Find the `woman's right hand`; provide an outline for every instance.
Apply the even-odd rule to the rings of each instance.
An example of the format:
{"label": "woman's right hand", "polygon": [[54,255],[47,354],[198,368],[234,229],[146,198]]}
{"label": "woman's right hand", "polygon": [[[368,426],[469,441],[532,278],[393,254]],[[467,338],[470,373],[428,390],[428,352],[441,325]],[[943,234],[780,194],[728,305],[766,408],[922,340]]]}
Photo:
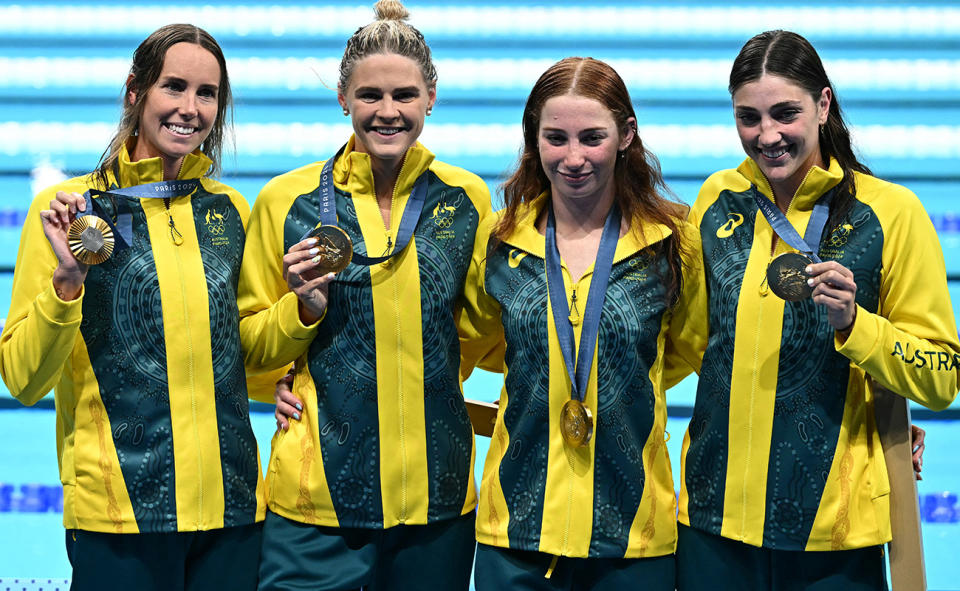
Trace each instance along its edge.
{"label": "woman's right hand", "polygon": [[911,426],[912,459],[915,475],[918,481],[923,480],[921,475],[923,455],[925,447],[925,430],[912,423]]}
{"label": "woman's right hand", "polygon": [[299,420],[303,407],[302,402],[296,396],[292,394],[291,388],[293,380],[293,372],[292,370],[277,382],[274,396],[276,405],[275,412],[275,416],[278,428],[285,431],[289,429],[289,419]]}
{"label": "woman's right hand", "polygon": [[44,232],[54,251],[59,263],[54,273],[52,281],[58,297],[66,302],[78,298],[90,266],[76,259],[70,249],[68,241],[68,231],[78,212],[86,210],[86,203],[83,195],[60,191],[50,203],[50,209],[40,211]]}
{"label": "woman's right hand", "polygon": [[283,274],[290,290],[296,294],[299,300],[299,313],[301,322],[305,325],[313,324],[322,317],[327,305],[329,284],[334,279],[335,273],[319,274],[317,268],[319,261],[318,257],[317,238],[309,238],[292,246],[283,258]]}

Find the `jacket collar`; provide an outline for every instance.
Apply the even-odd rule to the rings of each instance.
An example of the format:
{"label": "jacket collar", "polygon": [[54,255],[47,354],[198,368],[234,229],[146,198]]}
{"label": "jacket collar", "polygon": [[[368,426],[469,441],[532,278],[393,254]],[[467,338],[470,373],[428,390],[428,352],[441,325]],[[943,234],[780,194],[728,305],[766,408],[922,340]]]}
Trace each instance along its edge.
{"label": "jacket collar", "polygon": [[[839,184],[843,177],[843,171],[836,159],[831,157],[827,171],[818,166],[813,166],[807,174],[790,203],[790,209],[811,210],[818,199],[829,190]],[[747,158],[737,169],[748,181],[757,186],[761,193],[772,201],[774,200],[772,190],[769,183],[756,163],[751,158]]]}
{"label": "jacket collar", "polygon": [[[122,146],[118,156],[119,174],[118,180],[111,170],[109,176],[111,182],[116,182],[119,187],[129,187],[163,180],[163,165],[160,157],[148,158],[132,162],[128,151],[129,141]],[[198,149],[184,157],[178,179],[188,179],[204,177],[212,165],[212,161]]]}
{"label": "jacket collar", "polygon": [[[536,226],[537,221],[544,209],[550,202],[548,192],[543,192],[534,199],[519,206],[517,214],[517,223],[513,232],[504,242],[529,254],[541,258],[545,258],[545,236],[539,232]],[[666,225],[643,220],[641,224],[642,236],[633,228],[619,239],[614,256],[614,263],[629,257],[652,244],[670,237],[671,231]]]}
{"label": "jacket collar", "polygon": [[[351,194],[358,194],[375,195],[374,182],[370,158],[369,154],[355,151],[355,136],[351,136],[341,156],[334,164],[334,179],[335,183],[346,187]],[[395,187],[395,195],[410,195],[414,184],[421,174],[427,170],[436,156],[418,142],[407,150]]]}

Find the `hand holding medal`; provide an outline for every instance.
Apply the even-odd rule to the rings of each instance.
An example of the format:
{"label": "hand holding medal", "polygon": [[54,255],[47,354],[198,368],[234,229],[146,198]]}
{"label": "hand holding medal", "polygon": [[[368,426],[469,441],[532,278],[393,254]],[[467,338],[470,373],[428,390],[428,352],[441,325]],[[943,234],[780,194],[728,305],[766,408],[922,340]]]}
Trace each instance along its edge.
{"label": "hand holding medal", "polygon": [[307,234],[307,238],[315,238],[317,242],[315,246],[317,253],[314,258],[317,265],[317,272],[321,274],[337,273],[345,269],[350,262],[353,254],[352,241],[344,230],[334,225],[320,225]]}
{"label": "hand holding medal", "polygon": [[830,324],[835,330],[845,333],[851,329],[856,316],[856,303],[855,299],[857,288],[852,271],[835,261],[827,261],[809,265],[808,283],[815,303],[826,307]]}
{"label": "hand holding medal", "polygon": [[115,241],[112,229],[104,220],[94,215],[82,215],[86,210],[87,204],[84,196],[74,193],[61,192],[57,192],[57,199],[51,202],[51,209],[58,217],[59,221],[67,226],[67,243],[72,254],[77,260],[86,265],[94,265],[102,263],[109,259],[113,252]]}
{"label": "hand holding medal", "polygon": [[52,279],[58,297],[66,301],[75,299],[79,294],[89,267],[88,263],[74,256],[70,243],[70,224],[75,223],[77,214],[86,209],[86,201],[82,195],[60,191],[50,203],[50,209],[39,211],[44,232],[59,262]]}
{"label": "hand holding medal", "polygon": [[347,233],[337,226],[336,202],[332,171],[334,164],[347,147],[343,146],[333,157],[327,160],[321,170],[320,188],[320,221],[316,227],[304,235],[299,243],[290,248],[283,260],[283,273],[289,287],[300,299],[299,309],[301,321],[310,325],[321,317],[326,308],[329,282],[352,262],[364,266],[373,266],[387,261],[403,251],[413,235],[425,201],[427,189],[427,175],[421,175],[415,183],[401,218],[392,252],[383,256],[375,257],[354,252],[352,241]]}
{"label": "hand holding medal", "polygon": [[805,234],[802,238],[772,201],[755,192],[754,196],[758,207],[776,233],[785,243],[805,253],[787,253],[779,255],[769,265],[767,271],[767,282],[774,294],[788,301],[799,301],[811,297],[816,304],[827,306],[829,324],[844,334],[852,327],[856,314],[856,285],[852,271],[835,261],[822,261],[817,252],[823,232],[829,216],[830,192],[823,196],[814,206]]}
{"label": "hand holding medal", "polygon": [[350,240],[342,230],[333,226],[320,226],[334,229],[317,232],[318,228],[312,231],[299,242],[291,247],[283,259],[283,275],[290,290],[298,296],[300,319],[306,325],[312,324],[322,317],[327,305],[329,285],[336,273],[344,269],[352,258],[352,247]]}

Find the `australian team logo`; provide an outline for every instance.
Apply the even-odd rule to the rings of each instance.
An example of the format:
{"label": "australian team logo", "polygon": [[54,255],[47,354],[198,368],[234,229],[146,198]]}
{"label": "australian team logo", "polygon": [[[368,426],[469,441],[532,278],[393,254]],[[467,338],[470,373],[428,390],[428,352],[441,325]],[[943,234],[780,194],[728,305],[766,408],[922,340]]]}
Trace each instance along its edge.
{"label": "australian team logo", "polygon": [[454,221],[457,209],[462,204],[464,197],[464,192],[457,192],[456,198],[452,200],[447,198],[446,190],[441,196],[439,201],[431,213],[430,220],[434,223],[437,228],[434,236],[438,239],[449,239],[455,237],[455,232],[450,229]]}
{"label": "australian team logo", "polygon": [[629,270],[625,276],[626,279],[634,281],[645,281],[648,277],[649,260],[644,256],[637,256],[630,259],[629,264]]}
{"label": "australian team logo", "polygon": [[846,246],[856,227],[855,222],[851,223],[848,221],[840,224],[833,228],[828,237],[821,246],[820,253],[822,257],[828,257],[832,259],[841,259],[844,255]]}
{"label": "australian team logo", "polygon": [[228,215],[226,208],[221,212],[214,208],[208,208],[204,216],[204,227],[211,236],[211,243],[215,246],[225,245],[229,244],[229,240],[226,235],[226,222]]}
{"label": "australian team logo", "polygon": [[854,226],[848,223],[843,223],[835,228],[832,232],[828,241],[829,246],[836,248],[842,247],[847,243],[850,233],[854,228]]}

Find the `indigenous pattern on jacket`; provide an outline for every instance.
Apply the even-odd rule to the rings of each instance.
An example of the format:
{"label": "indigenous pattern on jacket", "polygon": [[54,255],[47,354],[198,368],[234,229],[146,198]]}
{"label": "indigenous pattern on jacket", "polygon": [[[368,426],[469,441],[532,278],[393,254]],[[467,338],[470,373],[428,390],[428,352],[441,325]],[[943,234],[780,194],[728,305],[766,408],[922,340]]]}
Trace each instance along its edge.
{"label": "indigenous pattern on jacket", "polygon": [[[374,195],[368,155],[352,152],[352,143],[334,167],[338,225],[350,236],[356,252],[377,257],[392,248],[398,223],[414,182],[422,176],[426,183],[426,199],[412,239],[402,252],[386,262],[369,267],[351,264],[330,284],[325,318],[302,337],[284,338],[283,350],[268,352],[274,363],[286,363],[297,356],[294,392],[307,401],[302,420],[275,439],[268,476],[270,509],[296,521],[346,527],[382,528],[400,524],[424,524],[461,515],[475,507],[475,486],[472,479],[473,436],[459,381],[460,351],[456,319],[479,220],[489,212],[489,196],[484,184],[476,176],[434,160],[432,155],[419,145],[408,150],[397,187],[390,228],[385,227]],[[282,227],[282,242],[262,249],[278,258],[318,223],[320,162],[273,179],[258,199],[254,212],[257,228]],[[252,263],[249,276],[275,288],[277,301],[287,289],[279,277]],[[256,303],[265,309],[270,301],[264,296]],[[299,327],[284,333],[296,335]]]}
{"label": "indigenous pattern on jacket", "polygon": [[[650,249],[632,231],[619,240],[601,314],[598,340],[584,402],[594,416],[594,434],[586,447],[575,448],[563,441],[559,428],[561,406],[571,399],[571,385],[557,339],[545,274],[544,237],[534,227],[537,212],[549,201],[543,195],[521,213],[518,230],[476,263],[480,280],[466,333],[475,335],[478,343],[464,343],[465,354],[474,360],[483,357],[482,366],[506,373],[499,413],[485,467],[477,519],[478,541],[489,545],[577,557],[636,557],[665,555],[674,551],[676,538],[674,490],[665,443],[666,416],[664,362],[673,314],[663,278],[668,274],[667,258]],[[593,276],[592,267],[575,283],[564,266],[564,286],[578,347],[587,297]],[[666,227],[647,223],[643,235],[653,245],[670,235]],[[501,334],[507,346],[496,355],[486,355],[487,348],[495,348]]]}
{"label": "indigenous pattern on jacket", "polygon": [[[953,360],[958,346],[944,278],[942,255],[929,219],[912,192],[869,176],[856,174],[856,198],[846,217],[825,230],[818,250],[823,261],[836,261],[854,273],[858,317],[850,337],[843,343],[827,320],[826,309],[810,299],[787,303],[768,290],[766,268],[774,256],[793,250],[779,239],[774,247],[772,229],[756,204],[755,195],[771,200],[769,185],[750,159],[734,171],[722,171],[706,181],[691,216],[700,229],[709,301],[708,318],[698,320],[709,327],[709,343],[703,358],[695,408],[684,447],[684,483],[679,518],[693,527],[758,546],[790,550],[838,550],[876,545],[889,540],[889,485],[873,417],[873,381],[926,405],[944,408],[955,395],[959,366],[909,367],[896,357],[897,346],[911,351],[932,350]],[[828,171],[815,167],[798,190],[785,216],[802,235],[816,199],[834,192],[842,174],[835,160]],[[930,277],[920,278],[915,267],[921,252]]]}
{"label": "indigenous pattern on jacket", "polygon": [[[64,523],[67,527],[118,533],[194,531],[248,524],[262,518],[264,506],[258,499],[259,468],[257,448],[249,420],[236,294],[248,212],[245,200],[229,187],[203,177],[192,195],[167,200],[156,198],[130,200],[105,196],[95,198],[100,214],[127,221],[133,238],[127,248],[116,249],[110,259],[89,269],[80,301],[62,302],[52,292],[50,277],[57,261],[40,228],[39,215],[58,190],[82,192],[89,187],[90,177],[78,177],[41,193],[34,202],[20,248],[43,259],[42,271],[17,269],[11,320],[3,339],[4,378],[28,404],[41,397],[52,380],[56,385],[61,476],[65,487]],[[159,158],[131,163],[122,155],[120,184],[128,186],[161,180]],[[22,338],[49,342],[62,373],[54,379],[51,361],[20,357]],[[181,177],[203,174],[211,162],[197,152],[187,157]],[[61,325],[39,328],[35,322],[47,314],[62,318]],[[25,362],[30,371],[11,373],[9,362]],[[173,217],[180,244],[173,243],[169,218]]]}

